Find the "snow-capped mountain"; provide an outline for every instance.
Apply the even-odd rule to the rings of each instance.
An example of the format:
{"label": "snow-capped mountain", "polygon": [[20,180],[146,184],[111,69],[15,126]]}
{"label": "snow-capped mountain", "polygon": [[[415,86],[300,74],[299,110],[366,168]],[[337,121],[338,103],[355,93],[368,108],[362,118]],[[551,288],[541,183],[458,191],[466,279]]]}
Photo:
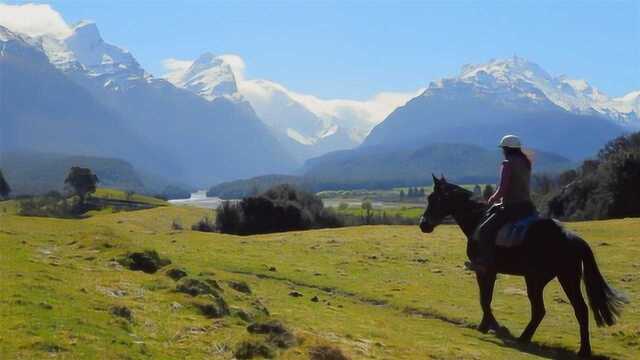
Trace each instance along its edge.
{"label": "snow-capped mountain", "polygon": [[470,83],[476,86],[497,89],[510,89],[510,93],[521,91],[522,96],[529,96],[532,100],[540,98],[541,93],[550,101],[568,111],[579,114],[599,114],[607,117],[626,127],[640,128],[640,114],[638,106],[638,96],[640,92],[636,91],[619,98],[611,98],[598,89],[590,85],[586,80],[572,79],[564,75],[555,77],[550,75],[538,65],[518,56],[508,59],[492,60],[485,64],[464,66],[459,77],[451,79],[446,79],[436,83],[435,86],[458,81]]}
{"label": "snow-capped mountain", "polygon": [[[49,153],[62,153],[126,158],[137,164],[153,164],[160,149],[151,146],[148,142],[129,129],[124,119],[99,102],[85,89],[79,86],[52,65],[41,47],[41,42],[23,34],[15,33],[0,25],[0,105],[0,153],[12,151],[31,151]],[[176,170],[167,160],[165,165]],[[155,162],[159,166],[161,162]]]}
{"label": "snow-capped mountain", "polygon": [[130,52],[117,46],[108,43],[103,40],[96,24],[88,21],[81,21],[70,29],[70,34],[66,37],[61,38],[46,34],[36,38],[52,63],[61,70],[67,73],[81,73],[102,83],[104,87],[114,90],[132,86],[137,81],[151,82],[154,78],[143,69]]}
{"label": "snow-capped mountain", "polygon": [[[211,53],[204,53],[186,67],[168,73],[164,77],[176,86],[190,91],[210,101],[222,97],[235,101],[248,101],[264,123],[270,127],[285,146],[301,160],[329,151],[354,147],[363,139],[357,137],[358,131],[340,126],[336,120],[328,117],[320,117],[290,95],[289,91],[281,85],[267,80],[244,80],[242,74],[237,74],[225,56],[217,56]],[[349,134],[354,136],[338,136],[342,141],[332,141],[329,147],[321,145],[329,138],[339,132]],[[370,130],[372,124],[367,124],[366,131]]]}
{"label": "snow-capped mountain", "polygon": [[223,58],[210,53],[204,53],[190,65],[187,69],[170,74],[167,78],[170,82],[177,86],[190,91],[210,101],[220,97],[226,97],[232,99],[239,100],[239,95],[235,77],[231,67]]}
{"label": "snow-capped mountain", "polygon": [[[258,118],[249,104],[222,96],[209,101],[191,92],[174,86],[166,80],[153,77],[142,68],[130,52],[103,41],[95,24],[83,21],[63,36],[44,34],[34,38],[22,36],[30,42],[19,50],[32,52],[27,57],[40,60],[56,80],[64,79],[66,86],[57,88],[56,93],[42,99],[43,108],[53,109],[52,99],[57,99],[64,107],[57,107],[47,116],[38,116],[43,120],[37,123],[18,119],[31,119],[30,113],[36,113],[39,109],[11,108],[18,115],[8,124],[21,132],[26,125],[30,134],[41,140],[52,132],[46,130],[56,121],[61,125],[63,120],[74,119],[74,125],[90,134],[69,138],[73,134],[79,133],[78,129],[60,126],[65,136],[59,136],[62,142],[32,141],[52,145],[43,150],[86,155],[82,150],[84,145],[95,144],[90,150],[115,148],[123,159],[130,159],[136,156],[136,148],[143,150],[142,142],[131,139],[144,139],[153,149],[156,159],[141,163],[152,167],[144,170],[202,186],[226,180],[270,173],[287,173],[297,164],[268,128]],[[75,116],[83,106],[95,106],[107,114]],[[19,140],[21,135],[14,132],[3,119],[3,136],[12,136]],[[102,128],[116,123],[116,118],[125,129],[114,126],[111,132]],[[31,82],[26,79],[15,78],[13,86]],[[16,41],[1,45],[6,50]],[[3,38],[9,36],[9,30],[1,32]],[[25,103],[26,95],[23,100],[15,99],[16,104]],[[176,172],[176,168],[177,163],[184,171]],[[81,104],[75,104],[76,99],[83,99]],[[114,119],[102,120],[110,115]],[[32,60],[21,59],[25,64]],[[238,141],[247,138],[250,142]],[[79,92],[84,95],[71,95]]]}
{"label": "snow-capped mountain", "polygon": [[271,128],[283,144],[300,160],[305,160],[311,157],[335,150],[352,148],[361,143],[372,128],[398,106],[402,105],[418,93],[383,93],[367,101],[344,100],[324,100],[311,95],[297,93],[276,82],[262,79],[245,79],[243,74],[244,64],[238,56],[232,55],[217,56],[206,52],[194,61],[180,61],[183,65],[172,69],[163,77],[175,85],[193,92],[210,101],[220,97],[224,97],[238,101],[248,101],[263,122]]}
{"label": "snow-capped mountain", "polygon": [[[633,112],[621,112],[611,107],[606,108],[597,106],[611,100],[599,91],[580,80],[572,80],[565,77],[552,77],[539,66],[524,59],[516,57],[504,60],[493,60],[486,64],[464,66],[459,76],[435,81],[423,93],[397,109],[380,124],[374,128],[363,144],[365,146],[384,146],[388,147],[411,146],[428,143],[459,143],[495,146],[498,137],[507,133],[519,134],[528,146],[566,156],[577,160],[591,155],[607,141],[637,125],[637,118]],[[619,109],[632,106],[637,97],[629,96],[626,101],[620,102]]]}

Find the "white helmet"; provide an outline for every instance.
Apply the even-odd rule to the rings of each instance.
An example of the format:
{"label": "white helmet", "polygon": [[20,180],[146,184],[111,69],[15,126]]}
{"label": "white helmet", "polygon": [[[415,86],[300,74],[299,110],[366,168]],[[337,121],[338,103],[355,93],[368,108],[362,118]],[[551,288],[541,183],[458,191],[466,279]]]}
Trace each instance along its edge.
{"label": "white helmet", "polygon": [[499,144],[499,147],[513,148],[521,148],[521,143],[520,138],[514,135],[505,135],[501,140]]}

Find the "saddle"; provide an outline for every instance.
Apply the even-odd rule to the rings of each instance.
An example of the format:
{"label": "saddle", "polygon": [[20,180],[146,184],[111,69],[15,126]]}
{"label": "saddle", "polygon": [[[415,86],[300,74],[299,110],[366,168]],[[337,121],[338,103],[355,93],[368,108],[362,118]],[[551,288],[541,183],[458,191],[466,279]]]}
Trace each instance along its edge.
{"label": "saddle", "polygon": [[514,247],[521,246],[524,242],[529,226],[541,218],[536,213],[527,217],[520,219],[515,222],[510,222],[502,226],[497,233],[495,244],[498,247],[510,248]]}

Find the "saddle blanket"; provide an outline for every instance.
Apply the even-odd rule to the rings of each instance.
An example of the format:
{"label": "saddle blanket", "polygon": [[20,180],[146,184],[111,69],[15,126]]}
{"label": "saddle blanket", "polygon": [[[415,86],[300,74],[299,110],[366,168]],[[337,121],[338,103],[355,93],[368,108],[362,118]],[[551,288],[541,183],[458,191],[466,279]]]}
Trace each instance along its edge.
{"label": "saddle blanket", "polygon": [[496,239],[496,246],[501,247],[508,247],[506,248],[516,247],[522,245],[525,239],[528,228],[532,224],[541,218],[536,214],[519,220],[515,222],[508,223],[502,226],[498,232]]}

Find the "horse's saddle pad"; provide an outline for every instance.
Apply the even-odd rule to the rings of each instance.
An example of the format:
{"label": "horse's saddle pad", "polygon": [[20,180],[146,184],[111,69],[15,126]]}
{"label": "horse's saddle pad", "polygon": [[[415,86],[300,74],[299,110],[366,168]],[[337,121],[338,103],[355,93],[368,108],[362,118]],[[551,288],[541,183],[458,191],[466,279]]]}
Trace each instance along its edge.
{"label": "horse's saddle pad", "polygon": [[496,241],[496,246],[509,248],[519,246],[523,244],[528,229],[530,225],[540,218],[536,215],[532,215],[514,222],[511,222],[506,224],[501,227],[497,234]]}

